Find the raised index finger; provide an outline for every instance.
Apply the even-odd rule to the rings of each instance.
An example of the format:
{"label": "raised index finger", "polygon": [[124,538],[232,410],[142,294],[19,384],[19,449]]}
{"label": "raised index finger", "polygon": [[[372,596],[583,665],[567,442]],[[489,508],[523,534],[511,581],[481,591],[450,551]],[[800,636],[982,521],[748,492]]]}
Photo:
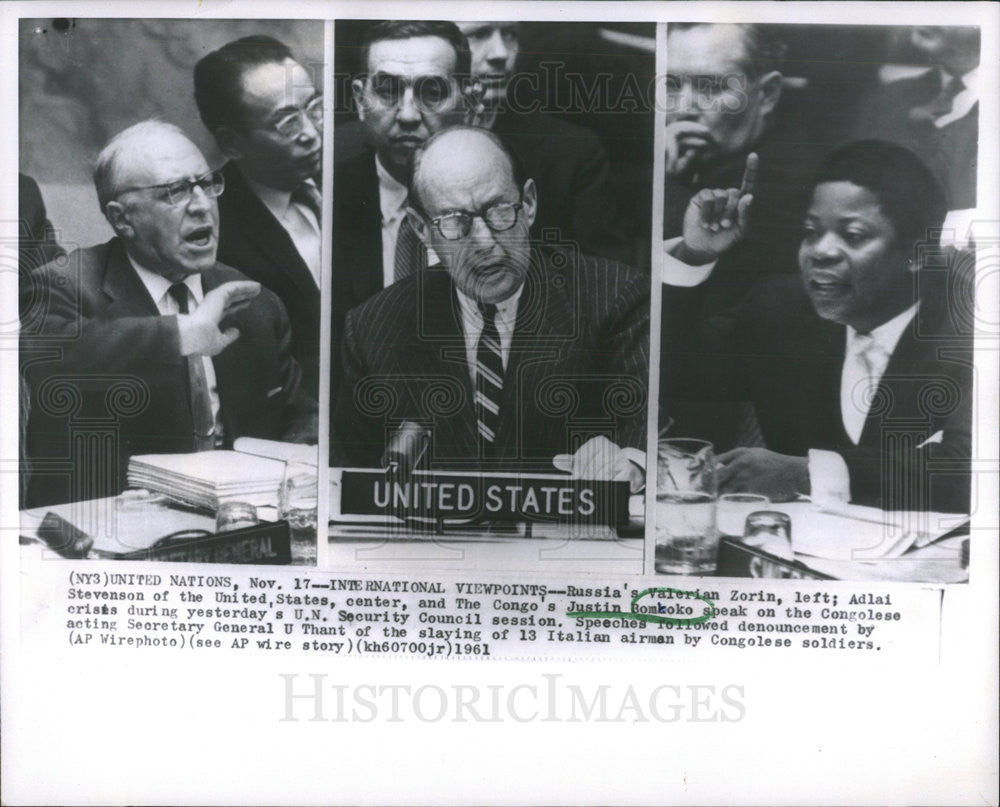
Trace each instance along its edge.
{"label": "raised index finger", "polygon": [[753,193],[755,183],[759,165],[759,157],[755,152],[751,152],[747,158],[746,165],[739,192],[740,197]]}

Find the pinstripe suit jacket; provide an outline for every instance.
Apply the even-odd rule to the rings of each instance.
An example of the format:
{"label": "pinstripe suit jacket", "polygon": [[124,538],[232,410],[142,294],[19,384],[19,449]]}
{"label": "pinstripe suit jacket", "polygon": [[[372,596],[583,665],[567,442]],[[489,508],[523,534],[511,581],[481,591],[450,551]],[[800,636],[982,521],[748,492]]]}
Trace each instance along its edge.
{"label": "pinstripe suit jacket", "polygon": [[430,467],[435,468],[551,471],[554,454],[572,451],[594,435],[605,435],[619,445],[644,448],[648,370],[650,280],[646,275],[612,261],[584,256],[565,248],[536,247],[519,304],[500,406],[500,420],[493,458],[484,461],[477,437],[472,387],[455,288],[447,271],[431,269],[394,284],[348,314],[342,355],[345,375],[332,412],[331,456],[335,465],[377,468],[388,436],[405,420],[418,422],[431,429]]}

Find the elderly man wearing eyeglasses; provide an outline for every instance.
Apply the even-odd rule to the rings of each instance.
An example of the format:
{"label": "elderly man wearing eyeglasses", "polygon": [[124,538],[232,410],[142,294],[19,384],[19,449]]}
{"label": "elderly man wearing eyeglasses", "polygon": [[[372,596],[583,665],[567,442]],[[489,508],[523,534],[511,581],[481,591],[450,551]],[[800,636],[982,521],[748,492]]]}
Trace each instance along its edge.
{"label": "elderly man wearing eyeglasses", "polygon": [[411,273],[347,314],[343,355],[345,376],[334,405],[331,449],[336,465],[378,467],[388,437],[400,423],[417,423],[431,432],[430,460],[439,469],[553,472],[553,466],[584,478],[629,480],[636,491],[643,485],[649,324],[649,277],[618,263],[583,255],[572,245],[533,241],[529,233],[538,211],[536,186],[495,134],[480,128],[458,125],[431,136],[415,153],[408,221],[423,244],[435,252],[441,268]]}
{"label": "elderly man wearing eyeglasses", "polygon": [[316,395],[319,369],[321,253],[321,192],[323,98],[314,85],[311,75],[293,56],[288,47],[269,36],[255,35],[233,41],[201,59],[194,69],[195,98],[202,120],[229,161],[222,169],[228,191],[220,200],[219,260],[236,267],[277,294],[287,308],[293,328],[293,352],[303,369],[306,387]]}
{"label": "elderly man wearing eyeglasses", "polygon": [[181,453],[227,446],[240,436],[315,443],[317,402],[301,385],[301,368],[291,354],[291,333],[285,308],[276,295],[216,259],[218,239],[218,198],[226,188],[222,173],[211,171],[199,149],[176,126],[149,120],[126,129],[110,141],[97,158],[93,177],[102,211],[117,235],[106,244],[80,249],[37,270],[21,288],[21,367],[32,394],[26,448],[34,469],[27,493],[28,507],[115,495],[125,486],[129,456],[147,453]]}

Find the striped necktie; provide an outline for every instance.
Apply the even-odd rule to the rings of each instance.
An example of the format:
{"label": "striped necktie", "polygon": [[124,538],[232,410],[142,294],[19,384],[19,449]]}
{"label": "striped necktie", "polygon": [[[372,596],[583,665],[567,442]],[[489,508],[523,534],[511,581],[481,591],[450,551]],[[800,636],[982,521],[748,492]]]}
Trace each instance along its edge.
{"label": "striped necktie", "polygon": [[[187,359],[188,371],[188,389],[193,427],[193,447],[195,451],[209,450],[214,448],[214,436],[215,424],[206,374],[202,355],[188,355]],[[177,303],[180,314],[185,315],[189,313],[188,288],[184,283],[175,283],[169,287],[168,292]]]}
{"label": "striped necktie", "polygon": [[480,436],[484,456],[492,455],[499,424],[499,406],[503,385],[503,367],[501,342],[495,320],[497,309],[495,304],[478,303],[484,321],[484,325],[478,341],[475,373],[476,387],[474,400],[478,432]]}

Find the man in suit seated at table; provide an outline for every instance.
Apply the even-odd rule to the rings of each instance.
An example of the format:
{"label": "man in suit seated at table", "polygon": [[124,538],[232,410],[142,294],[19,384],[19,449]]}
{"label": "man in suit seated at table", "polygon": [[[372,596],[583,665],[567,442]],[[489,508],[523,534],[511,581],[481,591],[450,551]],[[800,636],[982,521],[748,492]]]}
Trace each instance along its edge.
{"label": "man in suit seated at table", "polygon": [[31,389],[32,402],[27,441],[34,472],[28,494],[28,507],[118,494],[125,485],[129,456],[146,453],[180,453],[228,446],[241,435],[308,443],[316,440],[316,402],[301,387],[301,371],[290,350],[291,336],[286,311],[277,296],[216,259],[218,216],[216,197],[225,189],[221,174],[210,171],[200,151],[179,129],[161,121],[144,121],[125,130],[110,141],[97,158],[94,175],[99,203],[117,236],[105,244],[76,250],[64,259],[38,269],[22,288],[21,365]]}
{"label": "man in suit seated at table", "polygon": [[321,259],[321,195],[318,183],[321,174],[323,100],[308,74],[285,45],[270,37],[258,35],[233,41],[201,59],[194,69],[195,99],[203,122],[228,160],[222,169],[227,191],[219,200],[219,260],[236,267],[278,295],[288,312],[293,334],[292,350],[303,371],[305,387],[314,395],[318,393]]}
{"label": "man in suit seated at table", "polygon": [[462,126],[437,133],[417,153],[408,217],[423,243],[431,248],[442,264],[399,281],[347,315],[344,342],[345,379],[336,400],[330,445],[335,465],[379,467],[388,440],[403,423],[415,423],[431,431],[430,466],[441,469],[553,471],[553,465],[586,478],[630,480],[634,491],[643,485],[648,354],[649,278],[620,264],[579,254],[574,244],[533,244],[529,232],[537,210],[537,189],[494,135],[482,129]]}
{"label": "man in suit seated at table", "polygon": [[[974,287],[970,262],[955,263],[938,242],[946,210],[944,192],[931,172],[911,151],[883,141],[860,141],[832,151],[816,174],[799,250],[800,277],[776,277],[762,283],[748,298],[737,321],[737,387],[752,401],[767,448],[738,448],[720,455],[719,483],[721,491],[750,491],[786,501],[804,493],[816,500],[848,501],[894,510],[935,510],[967,513],[970,505],[972,377],[972,296]],[[702,222],[738,221],[736,189],[720,195],[718,206],[702,200]]]}

